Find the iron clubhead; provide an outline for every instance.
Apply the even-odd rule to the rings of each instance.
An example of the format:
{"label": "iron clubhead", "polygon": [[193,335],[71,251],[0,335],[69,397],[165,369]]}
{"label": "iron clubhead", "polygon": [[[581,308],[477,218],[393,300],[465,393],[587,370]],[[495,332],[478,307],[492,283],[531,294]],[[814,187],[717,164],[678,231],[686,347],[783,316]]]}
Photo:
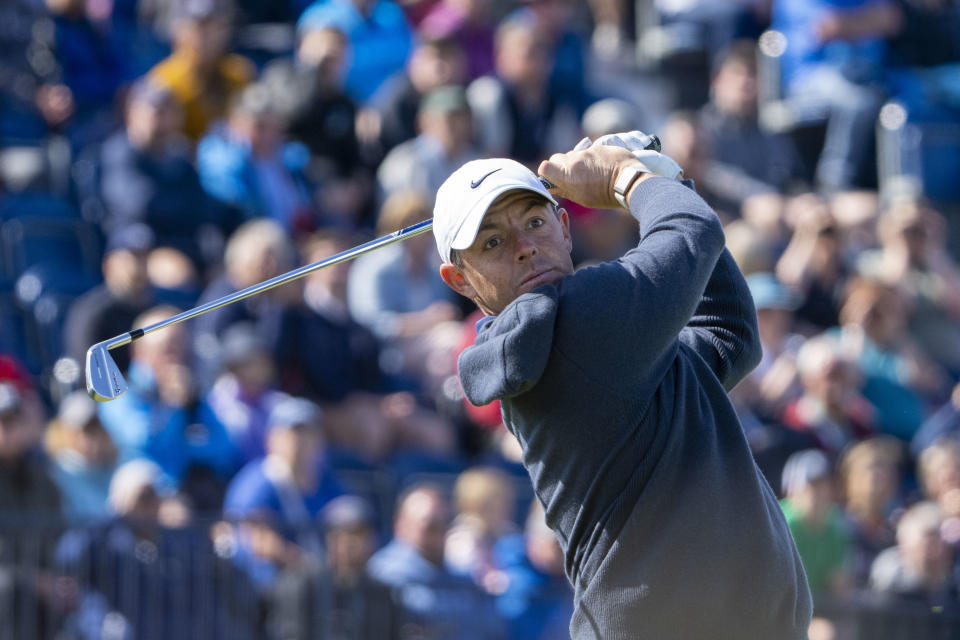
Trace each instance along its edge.
{"label": "iron clubhead", "polygon": [[127,383],[109,352],[105,343],[98,343],[88,349],[86,359],[86,369],[87,391],[91,398],[101,402],[116,399],[127,391]]}

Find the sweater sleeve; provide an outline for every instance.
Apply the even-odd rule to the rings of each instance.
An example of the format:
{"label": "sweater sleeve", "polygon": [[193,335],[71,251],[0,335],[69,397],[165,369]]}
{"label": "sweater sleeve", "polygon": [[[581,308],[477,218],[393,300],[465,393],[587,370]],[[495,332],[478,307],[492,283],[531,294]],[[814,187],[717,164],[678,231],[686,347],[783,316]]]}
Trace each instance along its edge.
{"label": "sweater sleeve", "polygon": [[761,356],[761,348],[758,335],[756,313],[750,293],[745,280],[730,253],[724,250],[712,274],[701,299],[687,326],[680,333],[680,341],[695,350],[712,369],[723,386],[729,391],[756,366]]}
{"label": "sweater sleeve", "polygon": [[660,378],[678,344],[679,333],[691,319],[724,246],[723,230],[718,217],[704,200],[681,182],[653,176],[640,183],[630,197],[631,213],[639,223],[640,243],[615,262],[585,267],[561,282],[555,346],[563,356],[583,367],[596,382],[624,394],[643,393]]}

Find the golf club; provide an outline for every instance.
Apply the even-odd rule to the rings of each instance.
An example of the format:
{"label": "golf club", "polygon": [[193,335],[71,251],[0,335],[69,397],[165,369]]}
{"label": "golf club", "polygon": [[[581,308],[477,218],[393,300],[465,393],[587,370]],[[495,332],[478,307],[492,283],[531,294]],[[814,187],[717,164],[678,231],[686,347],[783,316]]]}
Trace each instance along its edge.
{"label": "golf club", "polygon": [[304,266],[199,306],[143,328],[139,328],[91,346],[86,354],[86,369],[87,391],[91,398],[101,402],[116,399],[127,390],[126,382],[109,351],[128,344],[146,335],[277,287],[329,266],[344,262],[383,247],[431,231],[433,222],[431,218],[344,251],[314,263]]}

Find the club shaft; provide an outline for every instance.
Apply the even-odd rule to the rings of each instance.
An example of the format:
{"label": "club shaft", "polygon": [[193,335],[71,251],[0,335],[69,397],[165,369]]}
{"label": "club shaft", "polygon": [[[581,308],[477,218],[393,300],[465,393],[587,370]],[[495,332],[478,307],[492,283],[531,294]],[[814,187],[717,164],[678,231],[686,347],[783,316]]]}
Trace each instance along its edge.
{"label": "club shaft", "polygon": [[314,263],[303,266],[283,274],[204,304],[143,328],[136,329],[111,339],[104,343],[108,350],[125,345],[141,337],[156,331],[275,288],[327,267],[344,262],[383,247],[431,231],[433,222],[431,218],[344,251]]}

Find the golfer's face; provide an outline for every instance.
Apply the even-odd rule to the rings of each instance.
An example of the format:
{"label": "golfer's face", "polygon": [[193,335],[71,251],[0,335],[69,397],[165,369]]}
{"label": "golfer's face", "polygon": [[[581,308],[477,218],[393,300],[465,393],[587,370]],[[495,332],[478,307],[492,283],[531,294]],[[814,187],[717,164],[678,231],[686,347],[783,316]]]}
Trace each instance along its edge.
{"label": "golfer's face", "polygon": [[462,272],[469,290],[460,292],[474,300],[487,314],[498,314],[517,297],[539,286],[556,282],[574,271],[570,254],[572,246],[567,213],[561,209],[558,216],[544,200],[522,191],[511,192],[494,203],[486,215],[473,245],[468,249],[461,252],[464,266]]}

